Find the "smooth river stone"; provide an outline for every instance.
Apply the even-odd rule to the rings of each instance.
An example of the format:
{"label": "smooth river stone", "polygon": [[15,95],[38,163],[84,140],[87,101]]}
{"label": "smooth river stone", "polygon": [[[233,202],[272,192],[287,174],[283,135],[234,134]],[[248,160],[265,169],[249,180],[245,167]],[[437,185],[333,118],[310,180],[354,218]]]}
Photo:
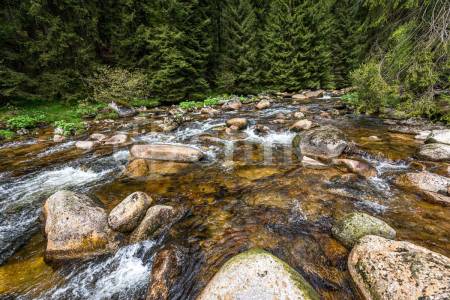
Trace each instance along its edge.
{"label": "smooth river stone", "polygon": [[111,228],[117,231],[124,232],[128,232],[134,230],[139,224],[139,223],[152,203],[153,202],[152,198],[145,193],[141,192],[134,192],[127,197],[114,208],[110,213],[108,218],[108,222]]}
{"label": "smooth river stone", "polygon": [[204,153],[197,149],[192,147],[180,145],[162,144],[152,144],[148,145],[133,145],[130,151],[133,157],[138,158],[145,159],[166,161],[187,162],[194,162],[198,161],[204,157]]}
{"label": "smooth river stone", "polygon": [[275,256],[261,249],[253,249],[236,256],[227,261],[215,275],[208,284],[196,300],[243,299],[273,300],[282,299],[319,299],[318,295],[306,280],[292,268],[284,262]]}

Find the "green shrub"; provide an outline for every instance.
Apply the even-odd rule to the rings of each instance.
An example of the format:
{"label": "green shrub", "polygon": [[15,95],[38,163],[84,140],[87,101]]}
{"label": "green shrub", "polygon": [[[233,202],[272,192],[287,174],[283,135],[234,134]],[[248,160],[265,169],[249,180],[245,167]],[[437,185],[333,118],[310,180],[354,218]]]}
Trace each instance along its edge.
{"label": "green shrub", "polygon": [[398,103],[399,98],[396,94],[396,87],[388,84],[382,77],[380,73],[380,65],[369,61],[369,63],[364,64],[351,73],[351,77],[353,85],[356,89],[357,97],[350,98],[350,104],[357,112],[378,113],[382,107],[391,107]]}
{"label": "green shrub", "polygon": [[97,103],[95,104],[87,102],[82,102],[78,104],[78,106],[75,111],[76,115],[82,118],[91,118],[95,117],[99,110],[105,107],[105,104],[101,103]]}
{"label": "green shrub", "polygon": [[45,115],[41,114],[35,114],[33,115],[19,115],[8,119],[6,123],[9,129],[15,130],[27,128],[27,129],[35,127],[41,123],[45,121]]}
{"label": "green shrub", "polygon": [[63,131],[63,135],[67,136],[70,135],[83,132],[85,130],[85,126],[83,123],[79,122],[78,123],[72,122],[68,122],[64,120],[60,120],[55,122],[54,125],[55,128],[61,128]]}
{"label": "green shrub", "polygon": [[129,104],[134,107],[145,107],[149,108],[156,107],[160,105],[160,103],[158,100],[152,99],[133,99]]}
{"label": "green shrub", "polygon": [[149,93],[146,75],[139,71],[131,71],[119,68],[100,67],[92,78],[87,81],[88,85],[92,92],[95,100],[101,102],[108,103],[112,101],[119,103],[130,103],[136,99],[146,99]]}
{"label": "green shrub", "polygon": [[203,102],[193,101],[184,101],[179,104],[179,106],[180,108],[185,110],[189,109],[200,108],[204,106],[204,104]]}
{"label": "green shrub", "polygon": [[8,130],[0,130],[0,139],[4,139],[8,140],[12,139],[15,135],[16,134],[12,131]]}
{"label": "green shrub", "polygon": [[119,114],[115,111],[111,109],[106,109],[97,114],[98,115],[94,118],[98,120],[113,119],[117,119],[119,118]]}
{"label": "green shrub", "polygon": [[214,106],[219,104],[220,103],[220,99],[217,97],[211,97],[206,99],[205,99],[203,103],[204,106]]}

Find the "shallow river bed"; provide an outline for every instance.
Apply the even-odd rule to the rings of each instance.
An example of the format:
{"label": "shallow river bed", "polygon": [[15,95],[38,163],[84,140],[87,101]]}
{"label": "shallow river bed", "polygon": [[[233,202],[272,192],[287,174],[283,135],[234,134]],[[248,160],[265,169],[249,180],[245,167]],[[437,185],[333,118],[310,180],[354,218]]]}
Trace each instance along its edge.
{"label": "shallow river bed", "polygon": [[[382,219],[396,229],[398,240],[407,240],[450,257],[450,208],[426,202],[418,194],[398,189],[391,180],[402,171],[426,169],[437,173],[446,171],[449,164],[421,162],[412,158],[420,143],[412,135],[388,132],[389,126],[378,119],[352,115],[343,111],[335,115],[336,99],[316,99],[308,102],[297,103],[289,101],[275,102],[270,108],[259,111],[254,109],[254,104],[245,105],[240,111],[222,112],[216,117],[209,118],[199,113],[189,113],[190,119],[173,132],[163,133],[154,126],[167,115],[167,108],[149,110],[144,118],[122,120],[113,124],[96,124],[89,131],[106,133],[125,132],[137,143],[178,143],[195,146],[207,153],[207,160],[179,168],[173,164],[164,172],[156,167],[155,173],[145,178],[131,179],[121,173],[129,160],[128,147],[101,147],[89,152],[76,149],[72,140],[58,144],[50,142],[51,133],[44,129],[37,138],[0,145],[0,261],[5,260],[0,267],[0,299],[141,299],[145,297],[155,252],[164,245],[176,244],[188,249],[191,264],[182,275],[183,283],[170,293],[175,299],[194,299],[223,263],[234,255],[253,247],[261,247],[280,257],[305,277],[324,299],[359,299],[347,270],[346,261],[349,251],[331,236],[331,228],[335,221],[350,212],[361,211]],[[45,243],[39,218],[43,201],[54,192],[63,189],[81,191],[101,201],[108,211],[132,192],[143,191],[152,196],[156,203],[186,207],[190,212],[162,238],[124,247],[111,256],[57,266],[46,264],[43,258]],[[317,169],[302,166],[291,146],[295,134],[288,129],[294,121],[289,115],[300,110],[305,111],[306,117],[319,125],[331,124],[341,129],[365,152],[362,157],[376,169],[376,176],[353,178],[345,168],[333,166]],[[247,117],[251,126],[242,132],[230,135],[223,131],[225,121],[234,116]],[[261,135],[255,131],[256,123],[270,127],[270,132]],[[379,141],[371,140],[369,136],[379,136]],[[320,115],[321,111],[328,111],[330,116]]]}

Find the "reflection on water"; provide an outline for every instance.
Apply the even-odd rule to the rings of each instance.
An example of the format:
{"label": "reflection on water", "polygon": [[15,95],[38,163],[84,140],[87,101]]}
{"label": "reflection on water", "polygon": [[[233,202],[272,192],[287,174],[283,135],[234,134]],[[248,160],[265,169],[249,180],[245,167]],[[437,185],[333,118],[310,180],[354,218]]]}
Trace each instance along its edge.
{"label": "reflection on water", "polygon": [[[303,275],[325,299],[354,299],[358,297],[353,290],[346,265],[348,251],[330,235],[330,229],[335,220],[352,211],[363,211],[383,219],[396,229],[399,239],[409,240],[446,255],[450,255],[450,209],[424,202],[415,194],[398,190],[391,182],[396,174],[415,168],[416,163],[411,158],[418,144],[410,135],[386,134],[387,127],[374,119],[337,116],[332,119],[319,118],[320,110],[332,107],[334,100],[323,99],[308,104],[278,103],[268,110],[255,111],[249,106],[238,114],[249,119],[251,126],[244,131],[233,135],[226,135],[223,129],[227,118],[234,117],[239,113],[226,113],[211,120],[200,114],[191,114],[192,119],[173,132],[163,133],[144,126],[134,137],[136,143],[179,143],[194,146],[208,153],[208,161],[187,166],[171,172],[156,172],[144,180],[134,180],[122,176],[120,172],[129,155],[126,149],[115,151],[104,149],[88,154],[75,151],[70,142],[46,147],[36,145],[4,146],[0,150],[6,156],[0,178],[0,211],[7,216],[0,221],[0,248],[5,258],[18,245],[15,241],[27,241],[33,232],[38,232],[39,208],[45,198],[56,190],[64,188],[80,190],[98,198],[109,211],[129,194],[138,190],[151,194],[156,203],[187,207],[191,212],[168,232],[166,242],[182,245],[192,254],[194,266],[181,275],[189,285],[179,285],[173,293],[184,299],[193,299],[227,259],[251,247],[262,247],[283,259]],[[40,233],[36,233],[21,250],[14,254],[0,269],[0,295],[13,297],[51,299],[141,299],[145,293],[151,267],[151,258],[156,248],[154,242],[148,241],[138,245],[126,246],[111,256],[82,263],[51,267],[43,261],[44,240]],[[287,130],[295,120],[288,115],[299,110],[299,106],[308,107],[307,117],[321,124],[332,124],[342,129],[366,153],[360,157],[376,169],[376,176],[367,178],[350,175],[345,169],[330,166],[319,170],[302,167],[292,151],[290,144],[295,134]],[[256,123],[269,127],[269,132],[262,134],[254,131]],[[149,117],[152,122],[164,118],[164,109]],[[281,113],[287,118],[284,124],[271,122]],[[28,165],[13,165],[16,160],[29,159]],[[370,140],[368,136],[378,136],[380,141]],[[447,167],[443,164],[432,167]]]}

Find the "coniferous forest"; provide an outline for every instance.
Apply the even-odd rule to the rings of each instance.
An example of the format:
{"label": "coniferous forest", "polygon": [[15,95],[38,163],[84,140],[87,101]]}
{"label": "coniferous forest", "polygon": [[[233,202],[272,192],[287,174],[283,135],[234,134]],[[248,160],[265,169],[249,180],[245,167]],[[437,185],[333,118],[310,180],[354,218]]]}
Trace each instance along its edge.
{"label": "coniferous forest", "polygon": [[31,97],[49,99],[79,99],[89,96],[89,85],[85,82],[102,66],[141,71],[145,76],[148,96],[170,101],[201,98],[212,91],[245,94],[268,90],[291,90],[346,87],[351,85],[350,74],[364,63],[371,64],[362,67],[361,73],[373,64],[378,68],[383,81],[392,86],[401,85],[401,90],[415,97],[431,93],[437,88],[448,88],[448,2],[443,0],[399,1],[273,0],[217,1],[213,0],[95,1],[22,1],[4,0],[0,12],[0,77],[0,96],[3,102],[14,97]]}

